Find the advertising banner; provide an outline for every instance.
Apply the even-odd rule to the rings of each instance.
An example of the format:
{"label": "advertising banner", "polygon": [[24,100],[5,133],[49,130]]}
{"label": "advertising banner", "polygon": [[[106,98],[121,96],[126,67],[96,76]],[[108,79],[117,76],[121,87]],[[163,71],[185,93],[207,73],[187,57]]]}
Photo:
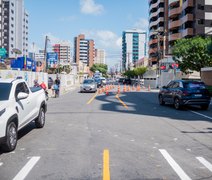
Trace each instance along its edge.
{"label": "advertising banner", "polygon": [[58,64],[58,54],[54,52],[51,52],[47,53],[47,60],[48,68],[57,68]]}

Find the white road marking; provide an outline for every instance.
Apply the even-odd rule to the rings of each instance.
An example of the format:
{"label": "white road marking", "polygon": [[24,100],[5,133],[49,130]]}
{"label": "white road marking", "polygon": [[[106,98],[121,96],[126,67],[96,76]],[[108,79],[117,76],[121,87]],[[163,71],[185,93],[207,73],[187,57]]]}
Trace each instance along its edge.
{"label": "white road marking", "polygon": [[175,161],[169,154],[165,149],[159,149],[159,150],[164,157],[170,165],[180,178],[180,179],[185,180],[191,180],[191,179],[183,170]]}
{"label": "white road marking", "polygon": [[212,172],[212,164],[206,160],[202,157],[196,157],[196,159],[197,159],[208,169]]}
{"label": "white road marking", "polygon": [[191,112],[201,116],[209,119],[212,120],[212,117],[207,116],[203,114],[193,111],[189,111]]}
{"label": "white road marking", "polygon": [[4,163],[0,162],[0,166],[4,165],[2,164]]}
{"label": "white road marking", "polygon": [[32,157],[27,163],[21,170],[13,179],[14,180],[24,180],[25,178],[37,162],[39,161],[40,157]]}

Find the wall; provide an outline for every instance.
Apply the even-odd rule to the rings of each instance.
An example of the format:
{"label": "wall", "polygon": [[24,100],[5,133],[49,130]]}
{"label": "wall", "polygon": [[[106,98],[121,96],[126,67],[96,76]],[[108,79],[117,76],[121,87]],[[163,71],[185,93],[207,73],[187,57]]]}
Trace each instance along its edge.
{"label": "wall", "polygon": [[0,70],[0,76],[1,78],[5,78],[5,79],[21,77],[26,80],[29,86],[33,86],[35,78],[36,79],[37,79],[39,84],[43,82],[45,82],[45,84],[48,84],[48,75],[47,73],[39,72],[22,71],[10,70]]}
{"label": "wall", "polygon": [[208,68],[202,68],[201,71],[201,79],[204,83],[205,82],[206,85],[211,86],[212,86],[212,67]]}

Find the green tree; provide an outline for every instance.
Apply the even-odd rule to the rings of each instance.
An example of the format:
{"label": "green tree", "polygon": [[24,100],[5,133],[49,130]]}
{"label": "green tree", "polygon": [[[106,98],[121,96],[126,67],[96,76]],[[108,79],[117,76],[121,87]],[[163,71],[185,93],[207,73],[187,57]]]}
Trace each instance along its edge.
{"label": "green tree", "polygon": [[102,76],[107,76],[108,66],[105,64],[95,64],[90,68],[90,72],[91,70],[94,74],[96,70],[97,71],[98,71],[104,75]]}
{"label": "green tree", "polygon": [[143,79],[143,76],[147,70],[147,68],[145,67],[138,67],[134,69],[135,73],[135,75],[139,76],[137,77],[142,77]]}
{"label": "green tree", "polygon": [[123,75],[129,77],[127,78],[132,78],[136,75],[134,70],[127,70],[126,73],[125,71]]}
{"label": "green tree", "polygon": [[210,45],[212,40],[210,39],[212,38],[206,38],[198,37],[197,35],[197,37],[186,39],[180,39],[176,41],[173,48],[172,53],[176,62],[179,64],[179,69],[180,67],[181,71],[187,74],[190,71],[195,71],[200,72],[202,67],[211,67],[212,65],[212,55],[210,51],[210,48],[208,48]]}

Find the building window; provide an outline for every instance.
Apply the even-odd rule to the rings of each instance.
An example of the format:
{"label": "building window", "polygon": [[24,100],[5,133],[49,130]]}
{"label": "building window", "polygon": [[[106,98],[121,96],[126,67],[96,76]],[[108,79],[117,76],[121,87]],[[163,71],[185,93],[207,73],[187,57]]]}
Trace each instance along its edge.
{"label": "building window", "polygon": [[204,10],[204,6],[200,5],[202,4],[197,4],[199,5],[197,6],[199,10]]}
{"label": "building window", "polygon": [[198,24],[202,25],[205,24],[205,20],[203,19],[198,19],[197,22],[198,20]]}

